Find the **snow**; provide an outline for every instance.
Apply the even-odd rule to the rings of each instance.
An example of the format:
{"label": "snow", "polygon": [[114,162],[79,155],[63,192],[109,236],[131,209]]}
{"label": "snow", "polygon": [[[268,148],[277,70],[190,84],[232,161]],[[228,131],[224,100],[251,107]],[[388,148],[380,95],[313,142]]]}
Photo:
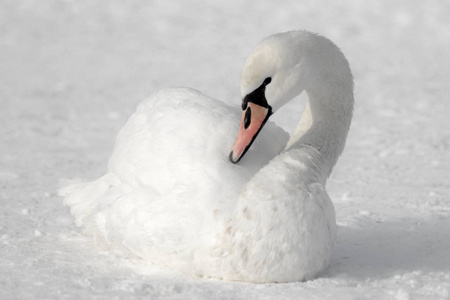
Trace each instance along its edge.
{"label": "snow", "polygon": [[[0,299],[144,299],[450,299],[450,293],[450,105],[448,101],[450,72],[449,4],[445,2],[404,0],[367,2],[343,1],[258,1],[218,1],[207,4],[203,1],[86,0],[76,1],[5,0],[0,5]],[[305,29],[325,35],[339,45],[349,60],[355,76],[356,108],[347,146],[328,183],[328,191],[335,204],[338,226],[338,237],[330,268],[319,278],[306,282],[261,285],[189,278],[161,271],[142,262],[124,258],[98,248],[76,228],[69,212],[56,194],[61,179],[78,177],[92,179],[103,174],[117,133],[141,99],[167,86],[189,86],[236,106],[240,104],[239,77],[244,60],[259,40],[270,34],[292,29]],[[288,130],[293,129],[305,101],[299,98],[272,118]]]}

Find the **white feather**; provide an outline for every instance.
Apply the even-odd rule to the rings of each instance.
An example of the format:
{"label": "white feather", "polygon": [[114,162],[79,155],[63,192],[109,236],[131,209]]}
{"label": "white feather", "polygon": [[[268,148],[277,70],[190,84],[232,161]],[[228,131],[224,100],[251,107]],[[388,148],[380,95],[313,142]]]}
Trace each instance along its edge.
{"label": "white feather", "polygon": [[[335,218],[333,205],[325,190],[326,179],[342,150],[350,123],[353,101],[351,72],[345,59],[336,46],[327,40],[314,34],[300,31],[275,35],[265,40],[250,57],[243,72],[242,91],[258,86],[267,75],[274,79],[268,87],[268,103],[276,109],[304,89],[311,98],[304,119],[292,136],[287,149],[288,135],[273,123],[268,122],[242,161],[236,165],[228,162],[228,152],[238,132],[240,112],[193,89],[179,88],[163,90],[142,102],[118,135],[108,166],[108,173],[95,181],[68,185],[60,190],[76,221],[102,245],[134,255],[164,267],[190,274],[208,277],[255,282],[284,282],[311,279],[326,268],[329,263],[335,234]],[[309,70],[313,79],[305,79]],[[300,51],[294,55],[278,56],[294,52]],[[337,69],[330,71],[330,64]],[[248,67],[257,64],[258,68]]]}

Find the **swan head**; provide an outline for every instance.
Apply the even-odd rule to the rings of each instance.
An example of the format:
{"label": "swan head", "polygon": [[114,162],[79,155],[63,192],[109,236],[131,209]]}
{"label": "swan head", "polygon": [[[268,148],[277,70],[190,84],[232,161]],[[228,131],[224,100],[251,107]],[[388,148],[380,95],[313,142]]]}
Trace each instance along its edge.
{"label": "swan head", "polygon": [[303,80],[302,55],[298,33],[304,32],[288,32],[270,36],[261,41],[259,45],[254,49],[245,62],[241,77],[241,86],[242,106],[243,112],[238,137],[230,152],[229,158],[232,163],[236,163],[243,157],[270,116],[290,100],[302,92],[304,88],[302,85]]}
{"label": "swan head", "polygon": [[[243,157],[270,116],[285,104],[305,90],[314,92],[319,91],[330,97],[323,97],[333,100],[331,95],[337,86],[347,86],[350,91],[353,87],[352,77],[347,61],[337,46],[327,39],[316,34],[304,31],[291,31],[270,36],[260,42],[246,60],[241,77],[242,115],[240,128],[237,139],[232,148],[229,157],[231,163],[236,163]],[[327,106],[335,106],[332,102],[323,104]]]}

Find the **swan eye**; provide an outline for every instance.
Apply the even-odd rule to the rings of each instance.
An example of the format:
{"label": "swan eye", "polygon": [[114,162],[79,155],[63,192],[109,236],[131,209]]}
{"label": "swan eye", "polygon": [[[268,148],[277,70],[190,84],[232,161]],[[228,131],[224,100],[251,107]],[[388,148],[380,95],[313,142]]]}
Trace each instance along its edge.
{"label": "swan eye", "polygon": [[264,81],[263,83],[264,85],[268,85],[271,81],[272,80],[271,77],[267,77]]}
{"label": "swan eye", "polygon": [[248,103],[248,99],[246,98],[244,98],[242,102],[241,107],[243,111],[247,108]]}
{"label": "swan eye", "polygon": [[244,128],[246,129],[250,126],[251,122],[251,108],[249,107],[246,112],[245,114],[244,123]]}

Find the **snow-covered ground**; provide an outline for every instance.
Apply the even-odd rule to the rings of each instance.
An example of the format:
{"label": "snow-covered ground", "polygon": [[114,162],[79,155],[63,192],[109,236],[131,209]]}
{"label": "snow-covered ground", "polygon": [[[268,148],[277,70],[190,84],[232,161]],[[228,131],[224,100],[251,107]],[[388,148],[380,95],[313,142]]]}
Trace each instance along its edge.
{"label": "snow-covered ground", "polygon": [[[396,1],[218,1],[208,4],[202,0],[177,1],[65,0],[2,0],[0,7],[0,299],[317,299],[450,299],[450,58],[450,4],[445,1],[400,0]],[[345,151],[328,183],[328,191],[335,204],[338,224],[338,238],[330,269],[318,279],[301,283],[256,285],[189,278],[157,270],[138,261],[130,261],[101,251],[74,226],[72,217],[56,193],[60,179],[78,177],[88,179],[98,177],[104,172],[117,132],[144,97],[167,86],[189,86],[234,105],[239,105],[239,76],[245,58],[260,39],[270,34],[291,29],[306,29],[327,36],[340,46],[350,61],[355,77],[356,106],[354,120]],[[304,100],[299,99],[273,117],[285,128],[291,129],[300,115]]]}

